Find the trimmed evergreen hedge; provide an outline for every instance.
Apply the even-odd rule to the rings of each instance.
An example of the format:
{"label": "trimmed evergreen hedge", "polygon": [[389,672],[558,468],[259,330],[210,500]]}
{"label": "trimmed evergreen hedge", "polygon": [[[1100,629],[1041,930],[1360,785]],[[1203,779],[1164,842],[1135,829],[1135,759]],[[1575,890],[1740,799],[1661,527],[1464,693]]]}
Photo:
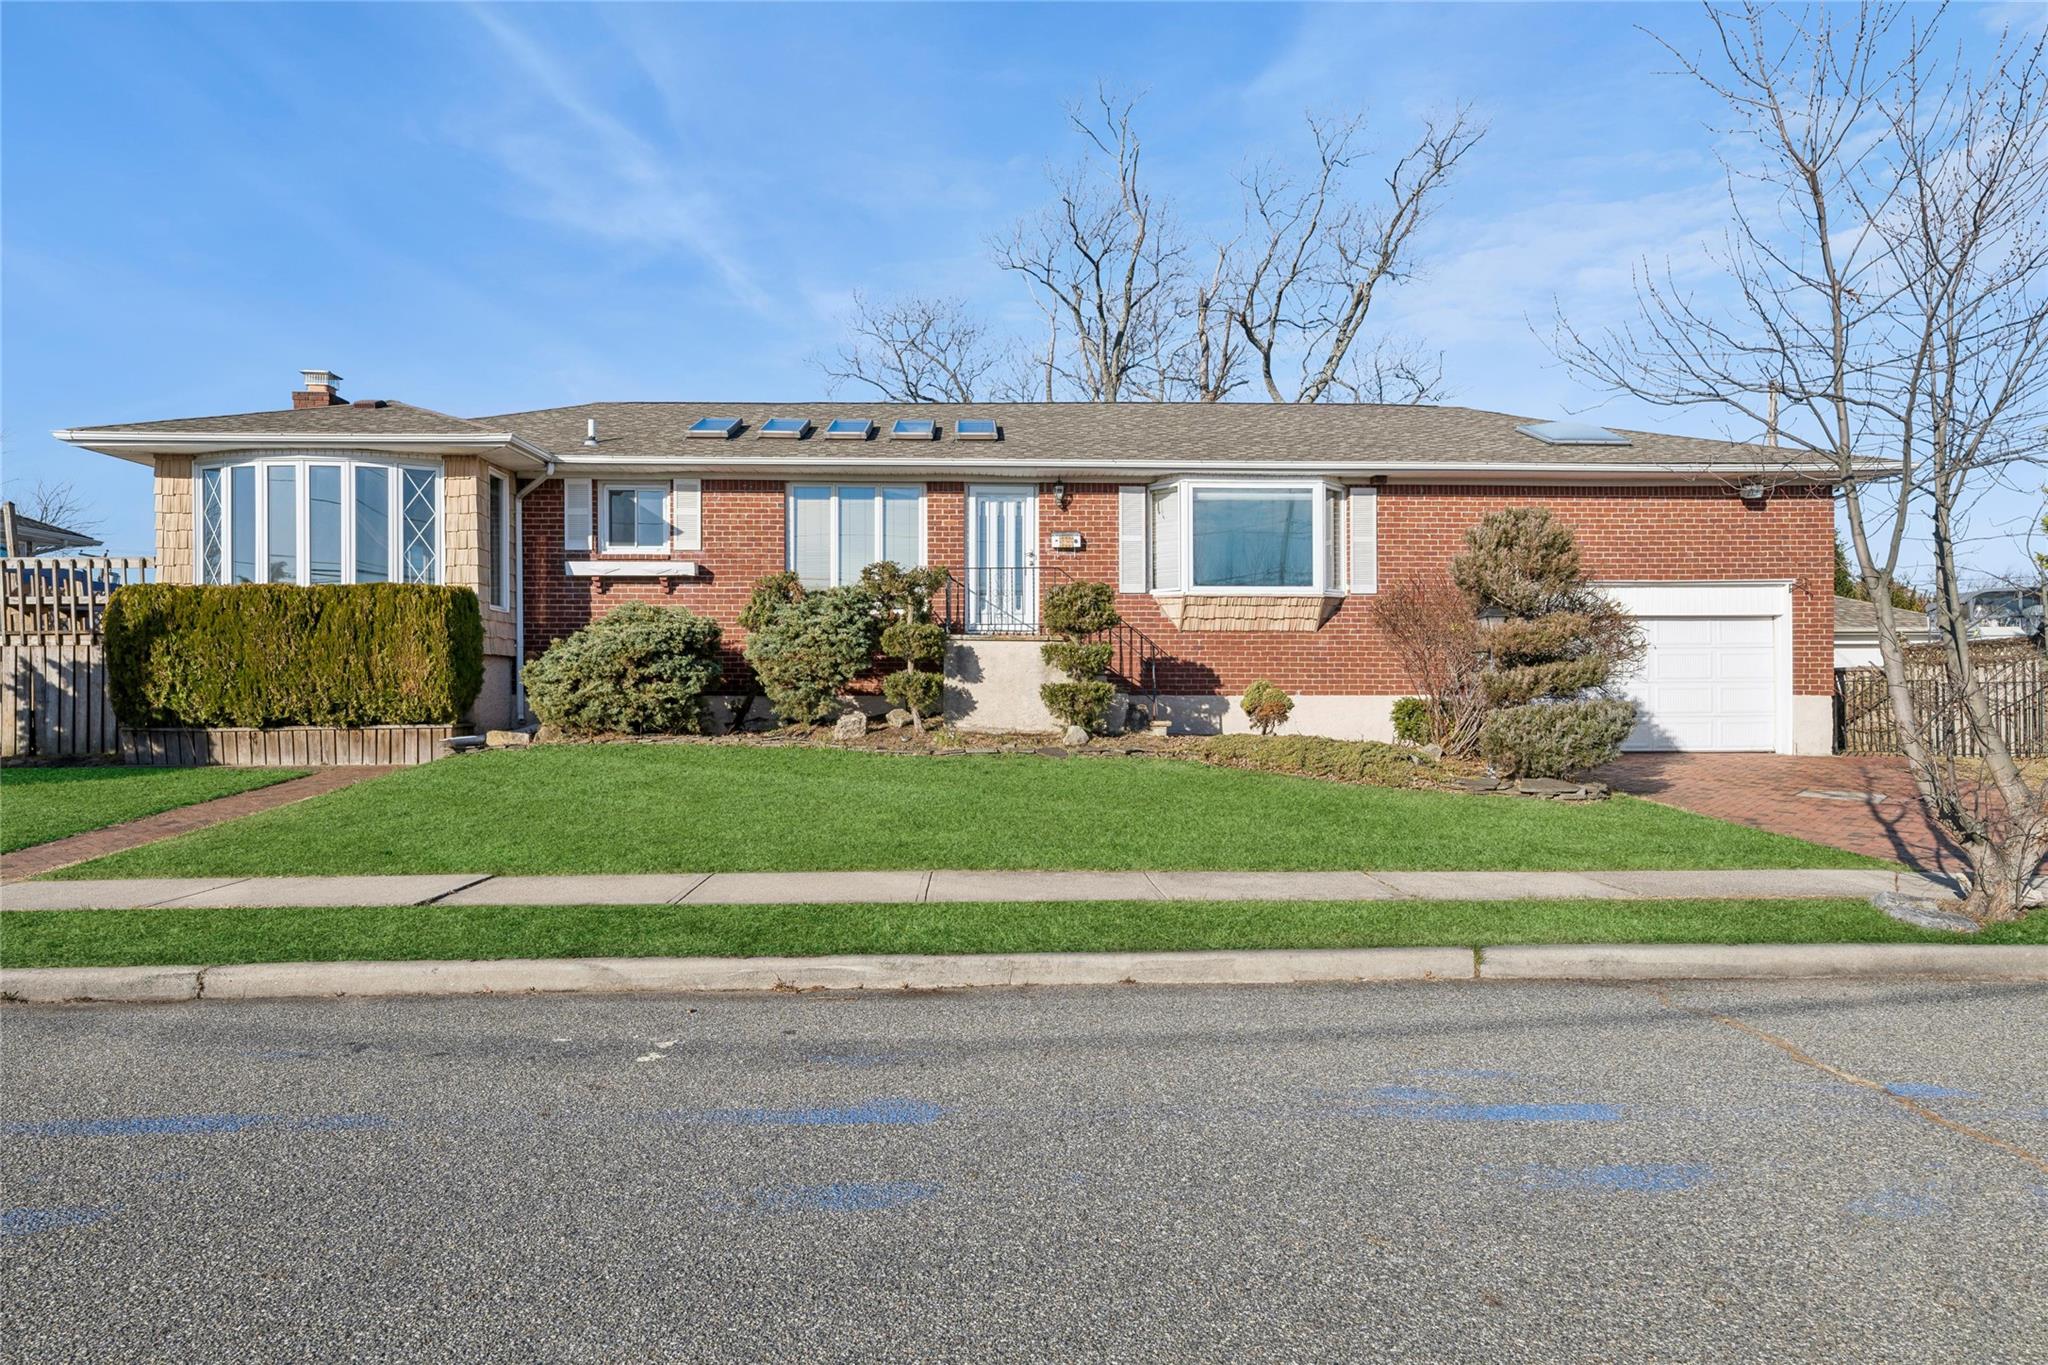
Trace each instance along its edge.
{"label": "trimmed evergreen hedge", "polygon": [[449,724],[465,716],[483,685],[483,629],[479,601],[471,589],[400,584],[312,586],[144,584],[120,587],[110,597],[104,620],[109,691],[116,715],[124,725],[224,726]]}

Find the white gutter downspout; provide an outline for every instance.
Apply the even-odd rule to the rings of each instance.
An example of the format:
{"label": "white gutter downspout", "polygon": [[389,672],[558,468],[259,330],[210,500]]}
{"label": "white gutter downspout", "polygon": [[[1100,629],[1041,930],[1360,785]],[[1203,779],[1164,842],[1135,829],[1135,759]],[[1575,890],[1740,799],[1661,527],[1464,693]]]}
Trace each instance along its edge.
{"label": "white gutter downspout", "polygon": [[515,551],[515,724],[524,725],[528,718],[523,681],[525,657],[525,633],[523,504],[527,496],[555,475],[556,469],[554,460],[545,460],[543,474],[515,494],[513,534]]}

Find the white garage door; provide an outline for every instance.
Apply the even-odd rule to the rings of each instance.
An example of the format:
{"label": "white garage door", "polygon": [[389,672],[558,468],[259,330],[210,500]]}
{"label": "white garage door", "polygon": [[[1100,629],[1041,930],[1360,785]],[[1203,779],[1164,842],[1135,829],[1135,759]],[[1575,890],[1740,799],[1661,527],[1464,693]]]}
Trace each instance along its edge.
{"label": "white garage door", "polygon": [[1626,685],[1627,695],[1639,705],[1640,719],[1623,747],[1634,750],[1773,750],[1776,746],[1775,703],[1777,688],[1773,619],[1766,617],[1647,617],[1638,619],[1649,647],[1642,668]]}

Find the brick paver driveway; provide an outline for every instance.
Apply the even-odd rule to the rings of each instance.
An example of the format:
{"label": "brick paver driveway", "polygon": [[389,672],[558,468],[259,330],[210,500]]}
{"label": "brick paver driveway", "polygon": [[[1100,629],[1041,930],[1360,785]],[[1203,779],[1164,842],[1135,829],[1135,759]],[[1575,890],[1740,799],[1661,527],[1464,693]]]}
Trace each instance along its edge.
{"label": "brick paver driveway", "polygon": [[1957,871],[1964,865],[1958,847],[1940,831],[1917,796],[1904,759],[1893,756],[1806,757],[1763,754],[1664,754],[1627,754],[1596,774],[1614,787],[1687,810],[1876,857],[1892,858],[1924,871]]}

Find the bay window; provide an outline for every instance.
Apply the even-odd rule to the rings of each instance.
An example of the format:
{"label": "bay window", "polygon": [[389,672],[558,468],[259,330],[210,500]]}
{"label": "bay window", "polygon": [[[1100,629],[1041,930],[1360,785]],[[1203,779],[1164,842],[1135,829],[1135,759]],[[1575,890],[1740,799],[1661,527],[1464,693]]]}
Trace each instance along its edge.
{"label": "bay window", "polygon": [[370,457],[277,453],[201,466],[197,471],[196,559],[201,582],[319,584],[440,581],[440,469],[397,465]]}
{"label": "bay window", "polygon": [[866,566],[886,559],[905,567],[920,567],[924,561],[922,489],[914,486],[890,487],[867,485],[792,485],[788,493],[787,517],[788,566],[807,588],[822,588],[854,584]]}
{"label": "bay window", "polygon": [[1322,483],[1235,482],[1188,478],[1150,490],[1150,584],[1154,592],[1304,594],[1342,591],[1342,490]]}

